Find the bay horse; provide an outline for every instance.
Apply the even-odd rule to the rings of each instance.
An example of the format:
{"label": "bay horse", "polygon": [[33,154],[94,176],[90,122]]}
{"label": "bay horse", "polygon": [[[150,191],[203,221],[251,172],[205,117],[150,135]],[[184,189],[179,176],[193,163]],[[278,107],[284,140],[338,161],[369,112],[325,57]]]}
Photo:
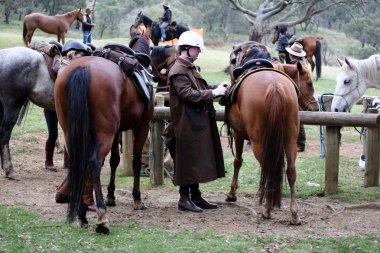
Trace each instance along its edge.
{"label": "bay horse", "polygon": [[48,66],[43,55],[32,49],[24,47],[15,47],[0,50],[0,140],[1,168],[5,171],[5,177],[10,179],[21,180],[14,169],[10,153],[9,143],[12,131],[18,120],[21,121],[28,108],[29,101],[43,108],[51,110],[55,110],[54,101],[54,81],[50,75],[48,70]]}
{"label": "bay horse", "polygon": [[298,101],[296,86],[292,80],[282,72],[273,69],[263,68],[261,69],[247,72],[239,78],[239,88],[236,92],[236,102],[229,105],[226,109],[228,116],[230,126],[233,130],[233,135],[236,153],[234,163],[234,174],[239,171],[242,164],[242,157],[244,140],[249,140],[252,144],[253,152],[261,167],[261,175],[259,192],[262,209],[261,215],[265,218],[271,218],[271,212],[275,206],[281,207],[281,202],[282,186],[285,162],[285,156],[287,163],[287,168],[286,172],[291,192],[291,202],[290,206],[291,216],[291,224],[297,225],[301,223],[298,213],[298,206],[295,193],[296,170],[295,163],[297,155],[297,139],[299,128]]}
{"label": "bay horse", "polygon": [[336,88],[332,102],[332,111],[337,112],[341,112],[350,111],[352,107],[364,94],[367,88],[375,88],[380,89],[380,54],[375,54],[366,59],[360,60],[349,57],[343,60],[337,59],[341,67],[336,79]]}
{"label": "bay horse", "polygon": [[119,131],[132,130],[134,135],[133,148],[133,165],[134,177],[133,194],[135,209],[144,209],[145,207],[141,200],[140,185],[141,155],[143,146],[149,130],[149,123],[153,116],[154,104],[151,98],[148,104],[136,87],[131,77],[124,74],[118,65],[113,62],[100,57],[89,56],[81,58],[72,62],[59,74],[55,84],[55,104],[59,122],[63,130],[69,153],[70,161],[69,177],[70,197],[67,219],[72,223],[78,215],[81,226],[87,226],[86,211],[82,198],[86,180],[89,176],[93,179],[95,193],[98,218],[96,232],[109,234],[109,222],[106,215],[106,208],[103,198],[100,179],[100,171],[106,155],[111,151],[110,164],[112,169],[116,169],[120,160],[118,149]]}
{"label": "bay horse", "polygon": [[[316,70],[317,81],[321,76],[322,57],[321,50],[321,41],[320,43],[321,38],[312,36],[300,38],[293,36],[288,40],[288,45],[290,46],[295,42],[301,43],[306,54],[306,57],[312,68],[312,71]],[[274,44],[278,41],[279,35],[278,29],[275,29],[272,40],[273,45]],[[314,63],[313,56],[315,60],[315,62]]]}
{"label": "bay horse", "polygon": [[151,58],[151,62],[152,72],[154,76],[154,80],[158,83],[157,87],[156,92],[164,92],[169,91],[169,87],[167,84],[167,77],[171,67],[174,65],[176,58],[176,47],[172,45],[165,46],[159,46],[153,47],[150,54]]}
{"label": "bay horse", "polygon": [[[137,27],[142,23],[147,27],[147,31],[146,32],[152,41],[154,45],[154,46],[158,46],[159,41],[161,38],[161,32],[160,27],[158,22],[154,21],[145,15],[140,11],[135,19],[134,26]],[[167,27],[166,32],[166,41],[170,41],[174,39],[178,39],[180,35],[184,32],[189,30],[189,28],[185,26],[178,24],[174,21]]]}
{"label": "bay horse", "polygon": [[65,35],[69,29],[72,23],[76,20],[83,22],[83,14],[81,8],[78,9],[74,10],[61,15],[49,16],[39,13],[33,13],[29,14],[24,17],[23,26],[23,41],[26,46],[31,43],[31,41],[34,31],[38,28],[47,33],[52,34],[57,34],[57,41],[63,44],[65,43]]}

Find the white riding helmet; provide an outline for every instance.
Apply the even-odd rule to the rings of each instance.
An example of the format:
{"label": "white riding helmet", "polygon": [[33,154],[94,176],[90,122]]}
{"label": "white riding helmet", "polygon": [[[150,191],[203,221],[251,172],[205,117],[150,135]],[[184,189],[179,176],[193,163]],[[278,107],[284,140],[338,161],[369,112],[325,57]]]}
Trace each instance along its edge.
{"label": "white riding helmet", "polygon": [[201,36],[201,35],[196,32],[192,31],[186,31],[180,35],[178,42],[178,46],[186,45],[191,46],[198,47],[203,49],[207,49],[204,46],[204,42],[202,37]]}

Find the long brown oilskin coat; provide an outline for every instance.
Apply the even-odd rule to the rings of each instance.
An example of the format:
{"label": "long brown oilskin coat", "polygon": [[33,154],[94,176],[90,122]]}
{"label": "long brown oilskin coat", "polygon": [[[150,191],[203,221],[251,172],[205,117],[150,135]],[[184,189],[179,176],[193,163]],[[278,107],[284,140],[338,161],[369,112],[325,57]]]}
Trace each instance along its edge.
{"label": "long brown oilskin coat", "polygon": [[178,56],[175,64],[171,69],[168,77],[170,88],[170,104],[172,124],[171,126],[174,134],[175,151],[174,164],[175,165],[173,181],[175,185],[185,185],[208,182],[224,176],[225,172],[222,149],[215,118],[215,110],[213,106],[213,97],[212,90],[218,86],[208,86],[206,81],[202,77],[194,64]]}

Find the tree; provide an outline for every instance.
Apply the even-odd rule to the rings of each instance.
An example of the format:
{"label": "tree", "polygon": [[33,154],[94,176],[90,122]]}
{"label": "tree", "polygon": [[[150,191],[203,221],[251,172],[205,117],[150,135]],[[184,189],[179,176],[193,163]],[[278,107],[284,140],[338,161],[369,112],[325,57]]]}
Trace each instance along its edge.
{"label": "tree", "polygon": [[251,24],[251,30],[249,35],[249,39],[261,42],[263,36],[267,35],[276,27],[282,26],[289,27],[309,21],[312,17],[321,13],[335,6],[344,4],[347,5],[354,5],[362,3],[365,0],[306,0],[302,1],[284,0],[272,0],[274,1],[267,0],[263,1],[256,6],[256,11],[251,11],[244,5],[243,5],[241,0],[228,0],[232,4],[231,8],[244,14],[247,19]]}

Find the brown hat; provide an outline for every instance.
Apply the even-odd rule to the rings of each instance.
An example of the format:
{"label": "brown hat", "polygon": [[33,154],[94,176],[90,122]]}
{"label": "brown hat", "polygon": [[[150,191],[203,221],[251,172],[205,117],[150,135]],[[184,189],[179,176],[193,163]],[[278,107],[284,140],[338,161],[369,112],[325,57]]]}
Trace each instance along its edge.
{"label": "brown hat", "polygon": [[291,54],[295,56],[302,57],[306,56],[306,52],[303,50],[303,46],[300,43],[296,42],[290,47],[287,47],[286,50],[289,54]]}
{"label": "brown hat", "polygon": [[163,1],[162,6],[169,8],[170,8],[170,5],[168,1]]}

